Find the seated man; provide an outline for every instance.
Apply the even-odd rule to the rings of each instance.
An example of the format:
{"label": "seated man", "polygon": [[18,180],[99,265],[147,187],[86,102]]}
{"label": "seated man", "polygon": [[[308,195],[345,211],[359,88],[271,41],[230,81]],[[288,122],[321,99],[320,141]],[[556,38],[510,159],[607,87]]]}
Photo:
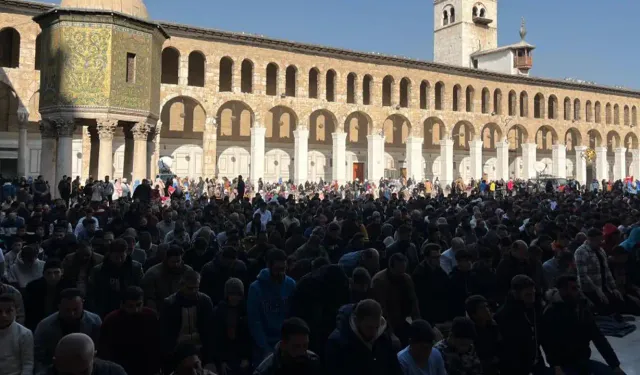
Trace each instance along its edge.
{"label": "seated man", "polygon": [[476,335],[474,324],[470,319],[462,317],[456,317],[453,321],[449,337],[437,343],[434,348],[439,350],[442,354],[444,358],[446,371],[448,375],[479,375],[483,374],[480,360],[475,351],[474,342]]}
{"label": "seated man", "polygon": [[115,363],[95,358],[95,346],[92,338],[82,333],[72,333],[65,336],[57,343],[53,359],[53,366],[45,373],[48,375],[71,374],[113,375],[127,375],[124,369]]}
{"label": "seated man", "polygon": [[429,323],[423,320],[416,320],[412,322],[409,332],[409,346],[398,353],[398,359],[404,375],[446,375],[444,362],[441,352],[433,347],[436,335]]}
{"label": "seated man", "polygon": [[[567,275],[557,278],[558,293],[552,298],[552,302],[546,309],[543,315],[541,340],[548,363],[555,369],[556,374],[563,373],[568,375],[589,374],[603,375],[608,374],[625,374],[620,368],[620,363],[611,346],[598,327],[586,302],[580,298],[580,293],[576,276]],[[609,366],[590,359],[591,355],[590,345],[592,341]]]}
{"label": "seated man", "polygon": [[492,375],[499,374],[499,359],[501,339],[499,328],[494,320],[488,306],[488,301],[482,295],[475,295],[468,298],[465,303],[466,315],[474,322],[477,335],[474,341],[478,356],[482,364],[483,371],[483,375]]}

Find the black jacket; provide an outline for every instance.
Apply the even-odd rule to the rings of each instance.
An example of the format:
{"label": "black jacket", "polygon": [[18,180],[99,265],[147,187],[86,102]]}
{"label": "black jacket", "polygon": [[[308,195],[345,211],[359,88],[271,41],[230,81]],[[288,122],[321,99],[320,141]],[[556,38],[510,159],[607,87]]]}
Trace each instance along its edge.
{"label": "black jacket", "polygon": [[[93,368],[91,374],[94,375],[127,375],[124,369],[119,365],[115,363],[108,361],[103,360],[96,358],[93,362]],[[54,367],[51,367],[47,373],[49,375],[58,375],[58,373]]]}
{"label": "black jacket", "polygon": [[416,293],[419,303],[419,309],[423,318],[433,325],[446,322],[449,318],[449,289],[450,281],[448,275],[439,266],[433,269],[427,264],[425,260],[417,266],[412,275]]}
{"label": "black jacket", "polygon": [[280,343],[276,344],[274,353],[270,355],[258,366],[254,372],[254,375],[295,375],[299,374],[310,375],[323,375],[322,366],[319,357],[311,351],[307,351],[307,355],[304,361],[291,365],[283,364],[280,348],[279,349]]}
{"label": "black jacket", "polygon": [[128,257],[124,263],[118,268],[110,262],[108,257],[105,257],[102,263],[96,266],[92,269],[90,274],[87,295],[87,299],[88,309],[103,318],[109,313],[119,308],[121,301],[121,294],[130,286],[139,286],[143,275],[142,265]]}
{"label": "black jacket", "polygon": [[504,306],[499,309],[494,318],[498,325],[503,341],[500,354],[500,363],[501,373],[512,375],[528,375],[533,371],[535,363],[544,363],[540,351],[540,331],[542,315],[539,307],[526,308],[523,302],[515,300],[510,294]]}
{"label": "black jacket", "polygon": [[500,373],[499,360],[502,344],[502,337],[498,326],[494,321],[486,327],[475,326],[477,335],[474,344],[478,356],[481,361],[484,375],[496,375]]}
{"label": "black jacket", "polygon": [[335,327],[335,317],[340,307],[349,302],[349,280],[340,266],[336,265],[326,265],[306,275],[299,280],[290,299],[290,315],[301,318],[311,327],[309,350],[322,356],[324,351],[327,339]]}
{"label": "black jacket", "polygon": [[518,275],[526,275],[535,280],[535,271],[528,261],[521,261],[517,259],[510,254],[506,254],[496,268],[497,296],[500,302],[504,301],[511,287],[512,278]]}
{"label": "black jacket", "polygon": [[449,311],[450,319],[461,316],[465,316],[466,311],[465,308],[465,302],[468,297],[471,296],[471,271],[463,272],[456,267],[454,267],[450,275],[450,284],[448,289],[449,297]]}
{"label": "black jacket", "polygon": [[[388,330],[384,330],[374,342],[372,348],[368,348],[356,334],[350,324],[351,314],[342,318],[342,324],[338,324],[338,326],[329,337],[327,343],[325,350],[325,369],[327,374],[338,375],[358,375],[362,374],[373,375],[403,375],[397,357],[397,352],[394,348],[392,340]],[[385,329],[381,326],[381,330]]]}
{"label": "black jacket", "polygon": [[213,316],[212,325],[214,346],[215,350],[213,354],[215,363],[218,368],[222,362],[233,363],[238,363],[243,360],[251,360],[253,342],[250,335],[247,315],[246,304],[244,303],[235,308],[236,319],[235,332],[235,338],[229,338],[229,331],[230,327],[228,322],[228,318],[231,308],[226,301],[221,301],[213,311]]}
{"label": "black jacket", "polygon": [[147,184],[141,184],[136,187],[132,198],[135,199],[133,200],[138,199],[142,202],[150,202],[151,198],[151,191],[152,191],[151,187]]}
{"label": "black jacket", "polygon": [[208,363],[212,362],[214,357],[213,352],[214,348],[213,343],[213,306],[209,297],[203,293],[198,293],[197,299],[193,300],[189,300],[183,297],[179,293],[175,293],[165,299],[160,314],[160,326],[162,330],[163,340],[162,346],[165,354],[170,355],[174,350],[178,343],[182,321],[182,309],[196,305],[197,317],[197,328],[202,346],[201,355],[201,359],[203,363]]}
{"label": "black jacket", "polygon": [[230,278],[237,278],[244,282],[245,289],[245,294],[247,296],[249,284],[247,278],[247,268],[244,262],[240,260],[235,260],[233,264],[229,267],[225,267],[220,260],[221,252],[214,259],[203,266],[201,272],[201,276],[200,291],[208,296],[211,300],[214,306],[218,304],[224,298],[224,288],[226,281]]}
{"label": "black jacket", "polygon": [[573,305],[563,301],[557,293],[555,300],[545,309],[542,320],[542,343],[546,358],[550,366],[565,366],[578,370],[585,370],[591,355],[590,342],[592,341],[609,366],[613,368],[617,367],[621,364],[608,341],[597,326],[592,314],[584,300]]}
{"label": "black jacket", "polygon": [[495,270],[494,270],[488,266],[475,266],[479,264],[477,261],[472,268],[470,279],[470,291],[472,295],[481,295],[487,299],[492,308],[504,301],[499,301],[497,297],[497,278]]}
{"label": "black jacket", "polygon": [[54,295],[47,299],[47,295],[48,287],[45,279],[42,277],[27,284],[24,294],[24,304],[26,316],[25,319],[25,326],[35,332],[38,323],[43,319],[52,313],[58,311],[59,297],[61,291],[68,288],[75,288],[75,283],[65,279],[60,280],[53,291]]}

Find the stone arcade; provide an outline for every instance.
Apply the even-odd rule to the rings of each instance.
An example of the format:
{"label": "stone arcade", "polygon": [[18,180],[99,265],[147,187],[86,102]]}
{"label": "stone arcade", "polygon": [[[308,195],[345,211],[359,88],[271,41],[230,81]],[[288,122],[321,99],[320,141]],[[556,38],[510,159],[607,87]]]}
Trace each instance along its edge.
{"label": "stone arcade", "polygon": [[[172,157],[172,171],[180,176],[199,177],[249,175],[252,179],[304,181],[370,179],[403,175],[420,179],[437,177],[446,184],[457,178],[533,178],[544,164],[542,173],[584,181],[640,176],[637,118],[640,92],[582,82],[554,80],[530,77],[534,46],[524,41],[527,34],[524,20],[518,42],[500,47],[497,40],[497,0],[434,0],[434,63],[169,23],[153,23],[141,1],[64,0],[60,7],[34,2],[6,0],[0,6],[0,171],[6,175],[45,176],[53,185],[64,175],[139,179],[157,174],[158,158]],[[586,162],[583,154],[590,147],[598,155],[593,165]]]}

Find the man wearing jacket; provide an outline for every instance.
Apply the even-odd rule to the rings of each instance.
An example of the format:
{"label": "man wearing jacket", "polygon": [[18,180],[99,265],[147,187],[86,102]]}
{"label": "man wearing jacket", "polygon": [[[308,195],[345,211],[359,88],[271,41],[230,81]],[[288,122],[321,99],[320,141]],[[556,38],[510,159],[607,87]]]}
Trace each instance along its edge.
{"label": "man wearing jacket", "polygon": [[44,268],[43,277],[30,282],[25,289],[25,295],[26,317],[25,326],[31,330],[35,330],[38,323],[44,318],[57,311],[60,295],[63,290],[76,287],[73,283],[62,278],[63,274],[60,262],[56,259],[50,259],[45,263]]}
{"label": "man wearing jacket", "polygon": [[[566,275],[558,278],[557,283],[558,291],[554,294],[550,304],[544,312],[542,322],[542,343],[547,361],[557,374],[561,372],[568,375],[585,373],[601,375],[608,374],[625,374],[620,368],[620,362],[608,341],[599,329],[587,304],[581,297],[576,276]],[[607,363],[607,365],[591,359],[590,342],[593,342],[595,346]]]}
{"label": "man wearing jacket", "polygon": [[306,374],[311,375],[319,375],[323,374],[319,357],[313,352],[308,350],[310,329],[302,319],[293,317],[284,321],[281,331],[281,341],[276,344],[274,352],[265,359],[255,370],[254,375]]}
{"label": "man wearing jacket", "polygon": [[102,317],[119,308],[121,299],[121,294],[128,286],[139,286],[143,275],[142,267],[139,263],[132,260],[127,254],[128,245],[124,239],[118,239],[111,243],[110,248],[104,259],[103,263],[94,267],[90,274],[87,298],[89,307]]}
{"label": "man wearing jacket", "polygon": [[341,320],[337,327],[329,337],[325,351],[325,369],[327,374],[340,375],[366,374],[371,375],[402,375],[402,371],[396,354],[397,350],[393,347],[391,336],[387,329],[387,323],[382,314],[382,309],[376,301],[369,299],[359,302],[353,311]]}
{"label": "man wearing jacket", "polygon": [[281,250],[272,250],[267,256],[267,268],[261,270],[256,281],[250,285],[247,304],[250,332],[256,346],[254,351],[253,362],[258,364],[273,352],[275,345],[280,339],[280,330],[283,323],[289,314],[290,298],[295,288],[295,280],[285,275],[287,255]]}

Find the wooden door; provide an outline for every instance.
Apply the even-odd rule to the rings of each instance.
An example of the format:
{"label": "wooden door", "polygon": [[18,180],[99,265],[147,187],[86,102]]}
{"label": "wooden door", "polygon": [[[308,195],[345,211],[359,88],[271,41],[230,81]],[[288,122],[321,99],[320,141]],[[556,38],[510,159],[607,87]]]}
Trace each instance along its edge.
{"label": "wooden door", "polygon": [[353,165],[353,180],[357,179],[361,182],[364,181],[364,163],[362,162],[354,162]]}

